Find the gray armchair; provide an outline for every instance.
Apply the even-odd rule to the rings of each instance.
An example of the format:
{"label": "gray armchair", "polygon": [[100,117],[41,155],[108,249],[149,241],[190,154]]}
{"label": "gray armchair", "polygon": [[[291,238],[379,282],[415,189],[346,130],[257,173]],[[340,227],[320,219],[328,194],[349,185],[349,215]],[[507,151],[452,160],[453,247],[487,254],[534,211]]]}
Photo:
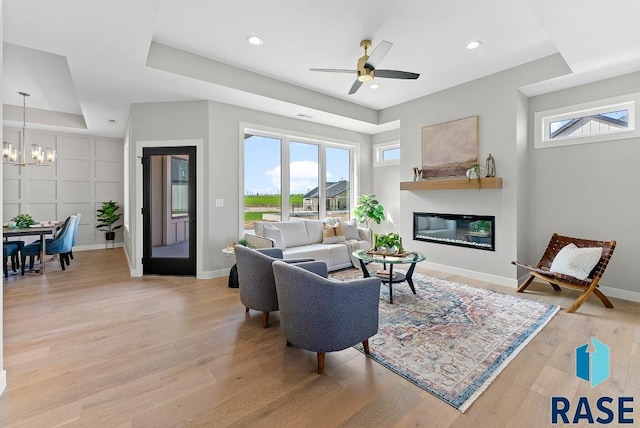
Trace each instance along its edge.
{"label": "gray armchair", "polygon": [[342,350],[362,342],[365,352],[369,353],[368,339],[378,332],[378,313],[380,289],[380,278],[364,278],[347,281],[339,281],[326,278],[327,265],[322,262],[310,262],[291,265],[277,260],[273,264],[273,269],[279,304],[281,328],[287,341],[287,346],[293,345],[317,353],[318,374],[322,374],[324,370],[325,353]]}
{"label": "gray armchair", "polygon": [[[268,327],[269,312],[278,310],[278,303],[272,267],[272,261],[283,259],[283,251],[277,248],[251,249],[237,244],[234,249],[236,260],[240,297],[241,302],[244,304],[247,312],[251,309],[262,311],[262,321],[264,329]],[[308,261],[314,259],[291,259],[286,262],[291,263]]]}
{"label": "gray armchair", "polygon": [[265,329],[268,325],[269,311],[276,311],[279,309],[272,268],[271,265],[274,260],[283,258],[282,249],[274,248],[257,250],[238,245],[234,249],[237,267],[240,296],[240,300],[245,307],[247,312],[251,309],[262,311],[262,324]]}

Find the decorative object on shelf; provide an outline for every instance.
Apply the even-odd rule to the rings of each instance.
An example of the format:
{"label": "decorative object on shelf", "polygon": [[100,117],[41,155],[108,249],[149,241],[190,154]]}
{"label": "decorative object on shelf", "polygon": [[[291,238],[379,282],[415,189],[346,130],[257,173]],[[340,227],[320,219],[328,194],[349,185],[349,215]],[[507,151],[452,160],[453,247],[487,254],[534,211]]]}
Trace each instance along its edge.
{"label": "decorative object on shelf", "polygon": [[353,213],[359,223],[364,223],[368,229],[369,226],[369,218],[379,224],[385,219],[384,208],[375,198],[375,194],[361,194],[358,199],[358,205],[354,208]]}
{"label": "decorative object on shelf", "polygon": [[495,177],[496,172],[495,161],[495,160],[491,154],[490,152],[486,160],[486,165],[485,167],[487,172],[486,176],[489,177]]}
{"label": "decorative object on shelf", "polygon": [[114,224],[120,220],[121,214],[116,212],[120,209],[118,204],[110,200],[110,201],[102,203],[102,207],[98,209],[96,218],[98,223],[96,226],[97,229],[105,232],[105,246],[107,249],[115,247],[115,231],[123,226]]}
{"label": "decorative object on shelf", "polygon": [[479,140],[478,133],[479,115],[444,123],[428,126],[422,128],[422,165],[423,171],[421,175],[425,178],[452,177],[462,177],[468,169],[478,162],[478,150]]}
{"label": "decorative object on shelf", "polygon": [[[9,222],[9,228],[14,228],[19,229],[27,228],[37,223],[34,220],[31,215],[27,214],[20,214],[11,219],[11,222]],[[12,227],[12,222],[14,226]]]}
{"label": "decorative object on shelf", "polygon": [[30,94],[23,92],[18,92],[23,98],[23,124],[18,148],[14,147],[12,142],[4,142],[2,152],[4,162],[16,166],[49,166],[55,162],[56,154],[56,150],[51,148],[43,149],[39,144],[31,144],[31,157],[34,162],[27,162],[26,139],[26,99]]}
{"label": "decorative object on shelf", "polygon": [[469,181],[474,177],[477,181],[478,189],[480,190],[482,183],[482,178],[487,176],[487,171],[483,168],[479,165],[481,164],[475,163],[471,168],[467,170],[466,175]]}
{"label": "decorative object on shelf", "polygon": [[423,178],[423,169],[418,167],[413,167],[413,172],[414,174],[413,179],[414,183],[416,181],[421,181]]}

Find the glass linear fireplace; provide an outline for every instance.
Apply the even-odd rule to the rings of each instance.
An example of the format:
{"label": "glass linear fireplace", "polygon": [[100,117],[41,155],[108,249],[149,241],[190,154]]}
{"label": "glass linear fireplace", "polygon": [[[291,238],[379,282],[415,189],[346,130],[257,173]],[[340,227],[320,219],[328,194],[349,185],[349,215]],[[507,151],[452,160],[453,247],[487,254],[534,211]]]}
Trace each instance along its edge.
{"label": "glass linear fireplace", "polygon": [[459,246],[491,251],[495,251],[495,217],[477,215],[413,212],[413,240],[432,242],[441,244]]}

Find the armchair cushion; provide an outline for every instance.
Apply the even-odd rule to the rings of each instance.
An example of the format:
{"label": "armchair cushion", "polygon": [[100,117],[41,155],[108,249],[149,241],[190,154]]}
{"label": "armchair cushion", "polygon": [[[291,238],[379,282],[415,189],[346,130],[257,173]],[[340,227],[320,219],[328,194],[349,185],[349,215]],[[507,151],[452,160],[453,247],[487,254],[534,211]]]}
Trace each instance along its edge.
{"label": "armchair cushion", "polygon": [[550,268],[550,272],[563,274],[572,276],[582,280],[585,280],[599,261],[602,254],[602,248],[598,247],[594,247],[578,248],[575,244],[571,243],[561,249],[554,258]]}
{"label": "armchair cushion", "polygon": [[322,277],[297,265],[290,265],[280,261],[274,261],[273,268],[280,308],[281,328],[287,340],[294,345],[315,352],[328,352],[342,350],[366,340],[378,332],[378,312],[380,285],[380,278],[365,278],[348,281],[339,281]]}

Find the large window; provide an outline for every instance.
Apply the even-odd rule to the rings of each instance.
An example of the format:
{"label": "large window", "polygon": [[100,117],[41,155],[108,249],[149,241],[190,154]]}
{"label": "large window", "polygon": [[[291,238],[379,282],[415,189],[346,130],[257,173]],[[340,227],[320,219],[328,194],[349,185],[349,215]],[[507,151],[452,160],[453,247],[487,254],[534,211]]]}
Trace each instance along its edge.
{"label": "large window", "polygon": [[535,128],[534,133],[534,145],[536,149],[623,139],[637,137],[640,133],[636,128],[637,114],[636,104],[640,99],[640,93],[626,95],[552,110],[534,113]]}
{"label": "large window", "polygon": [[328,217],[340,217],[346,219],[350,217],[351,197],[352,148],[343,145],[254,131],[245,131],[244,140],[244,230],[251,230],[255,221],[272,221],[306,219],[322,219]]}

